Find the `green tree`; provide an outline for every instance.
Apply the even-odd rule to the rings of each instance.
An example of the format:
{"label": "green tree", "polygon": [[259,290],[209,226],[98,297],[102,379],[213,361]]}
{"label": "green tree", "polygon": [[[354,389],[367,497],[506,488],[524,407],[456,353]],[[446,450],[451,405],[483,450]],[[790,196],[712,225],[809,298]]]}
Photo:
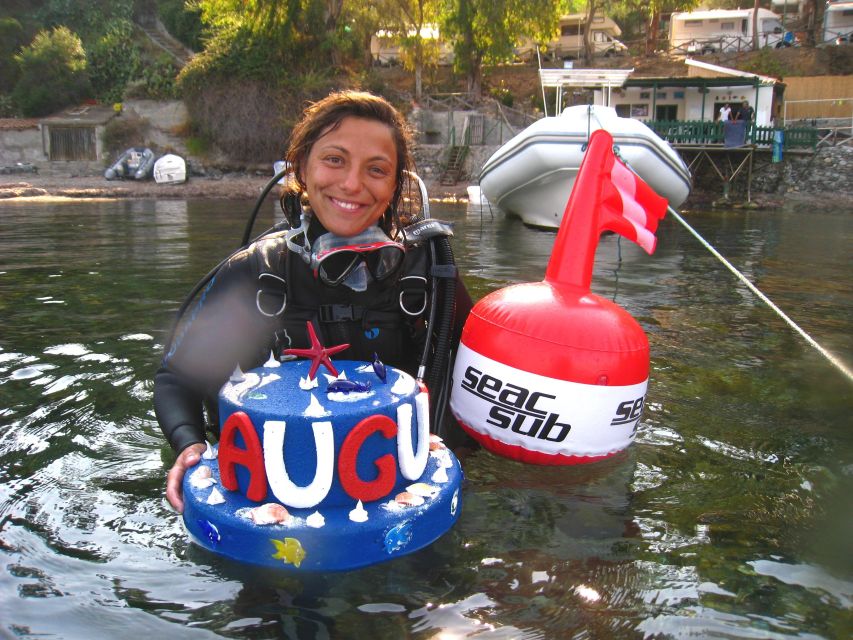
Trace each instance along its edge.
{"label": "green tree", "polygon": [[121,20],[132,21],[134,10],[134,0],[43,0],[40,7],[34,11],[37,18],[46,28],[64,26],[79,36],[85,44],[100,37],[106,30],[108,24],[115,20]]}
{"label": "green tree", "polygon": [[70,104],[74,104],[85,98],[90,96],[91,87],[87,69],[87,60],[80,38],[66,27],[58,27],[50,31],[42,31],[37,34],[31,44],[14,57],[21,68],[21,75],[12,94],[13,100],[25,116],[44,116]]}
{"label": "green tree", "polygon": [[423,87],[423,71],[425,67],[437,64],[440,53],[440,41],[434,28],[437,23],[440,7],[438,0],[390,0],[383,24],[384,30],[397,33],[396,42],[400,46],[402,63],[405,69],[414,73],[415,85],[415,100],[421,100]]}
{"label": "green tree", "polygon": [[555,36],[558,22],[559,0],[442,0],[442,14],[445,34],[454,38],[455,67],[466,76],[468,94],[477,100],[482,94],[482,65],[505,62],[514,56],[514,50],[525,37],[538,42],[548,42]]}
{"label": "green tree", "polygon": [[104,34],[87,49],[88,68],[94,94],[99,101],[106,103],[121,102],[127,84],[141,69],[141,58],[139,50],[132,40],[133,26],[128,20],[116,19],[106,25]]}
{"label": "green tree", "polygon": [[0,94],[5,94],[12,90],[19,76],[19,70],[18,65],[14,58],[15,55],[25,43],[23,28],[19,21],[11,17],[0,18]]}

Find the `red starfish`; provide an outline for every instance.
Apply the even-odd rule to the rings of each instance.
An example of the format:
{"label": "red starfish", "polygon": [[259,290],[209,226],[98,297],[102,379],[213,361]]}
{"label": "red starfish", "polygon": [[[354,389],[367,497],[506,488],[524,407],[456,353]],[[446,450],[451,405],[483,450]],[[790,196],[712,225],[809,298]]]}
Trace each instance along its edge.
{"label": "red starfish", "polygon": [[320,342],[310,321],[306,321],[307,328],[310,340],[312,345],[310,349],[284,349],[284,355],[294,355],[313,359],[309,374],[309,378],[313,380],[320,364],[323,364],[334,376],[338,377],[338,372],[331,363],[330,356],[346,349],[350,346],[348,343],[326,348]]}

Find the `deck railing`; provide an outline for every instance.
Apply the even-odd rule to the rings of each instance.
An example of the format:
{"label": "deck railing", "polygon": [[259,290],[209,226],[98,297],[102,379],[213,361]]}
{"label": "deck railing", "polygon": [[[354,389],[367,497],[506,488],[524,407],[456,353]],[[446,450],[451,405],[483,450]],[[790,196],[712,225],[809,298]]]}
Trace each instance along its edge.
{"label": "deck railing", "polygon": [[[700,145],[723,145],[725,141],[724,128],[723,123],[704,121],[649,121],[645,123],[660,136],[672,144],[679,145],[693,144]],[[758,126],[751,123],[746,133],[745,144],[753,144],[759,146],[771,146],[774,141],[776,131],[780,129],[784,132],[784,149],[804,148],[815,149],[818,142],[818,129],[811,127],[784,127]]]}

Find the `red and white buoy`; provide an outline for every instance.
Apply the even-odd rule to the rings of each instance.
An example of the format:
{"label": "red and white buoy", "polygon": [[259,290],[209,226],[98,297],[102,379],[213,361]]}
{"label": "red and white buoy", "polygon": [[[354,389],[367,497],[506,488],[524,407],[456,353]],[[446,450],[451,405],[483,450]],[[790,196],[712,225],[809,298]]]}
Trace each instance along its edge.
{"label": "red and white buoy", "polygon": [[555,465],[581,463],[606,458],[626,448],[633,441],[644,404],[649,375],[649,343],[641,327],[624,309],[590,291],[595,252],[601,232],[608,229],[631,239],[650,253],[654,252],[656,226],[665,213],[668,204],[613,155],[613,139],[604,129],[593,133],[570,196],[543,282],[514,285],[489,294],[476,304],[466,322],[454,368],[450,408],[464,429],[486,448],[503,456],[533,463]]}

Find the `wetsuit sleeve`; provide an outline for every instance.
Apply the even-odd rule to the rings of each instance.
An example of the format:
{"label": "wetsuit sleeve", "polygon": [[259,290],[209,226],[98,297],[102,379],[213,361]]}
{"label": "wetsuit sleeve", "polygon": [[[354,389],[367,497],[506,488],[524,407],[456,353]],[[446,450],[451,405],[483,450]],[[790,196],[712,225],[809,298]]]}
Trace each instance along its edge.
{"label": "wetsuit sleeve", "polygon": [[159,424],[171,447],[178,453],[192,444],[204,442],[203,398],[188,387],[187,383],[174,373],[162,367],[155,376],[155,390],[154,397],[155,413]]}
{"label": "wetsuit sleeve", "polygon": [[246,252],[234,257],[220,269],[182,321],[155,377],[154,386],[155,412],[162,431],[177,453],[190,444],[204,441],[204,399],[213,399],[238,364],[244,371],[260,364],[268,357],[273,343],[273,332],[269,326],[269,319],[259,313],[256,307],[257,282]]}

